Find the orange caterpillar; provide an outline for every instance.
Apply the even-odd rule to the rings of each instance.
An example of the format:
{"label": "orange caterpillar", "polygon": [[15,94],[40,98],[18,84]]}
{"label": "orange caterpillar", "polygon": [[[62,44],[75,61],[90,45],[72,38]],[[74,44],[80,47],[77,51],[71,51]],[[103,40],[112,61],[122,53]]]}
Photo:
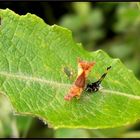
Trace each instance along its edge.
{"label": "orange caterpillar", "polygon": [[86,81],[88,75],[95,63],[96,62],[90,62],[82,61],[78,59],[78,75],[74,83],[70,89],[69,93],[63,98],[66,100],[71,100],[74,96],[75,98],[75,96],[79,98],[81,94],[84,89]]}

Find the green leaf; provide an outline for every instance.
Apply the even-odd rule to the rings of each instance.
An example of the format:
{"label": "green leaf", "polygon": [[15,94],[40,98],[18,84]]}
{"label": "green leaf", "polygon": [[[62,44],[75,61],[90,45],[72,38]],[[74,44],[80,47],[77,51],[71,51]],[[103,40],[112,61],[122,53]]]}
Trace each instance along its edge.
{"label": "green leaf", "polygon": [[60,128],[62,129],[57,129],[55,132],[55,138],[90,138],[91,137],[89,132],[87,130],[83,129],[76,129],[64,128]]}
{"label": "green leaf", "polygon": [[130,8],[130,5],[121,5],[117,10],[117,19],[118,19],[114,26],[114,30],[117,32],[128,32],[132,30],[132,29],[134,30],[138,28],[140,23],[140,16],[139,9],[135,7],[134,8]]}
{"label": "green leaf", "polygon": [[66,128],[62,128],[55,130],[54,136],[56,137],[54,138],[113,138],[122,136],[120,135],[123,134],[126,128],[127,127],[122,126],[124,127],[111,128],[105,129],[74,129]]}
{"label": "green leaf", "polygon": [[[105,128],[121,126],[135,122],[140,116],[140,82],[135,77],[132,71],[127,69],[121,62],[119,59],[112,59],[104,52],[100,50],[91,53],[84,50],[81,44],[78,44],[73,40],[71,31],[65,28],[56,25],[50,26],[46,24],[43,20],[36,16],[28,13],[27,15],[21,16],[18,15],[8,9],[0,11],[1,22],[0,31],[0,92],[6,95],[11,102],[16,113],[30,115],[38,117],[50,125],[55,128],[61,128],[65,127],[70,128]],[[95,93],[88,94],[87,92],[84,92],[79,100],[75,99],[75,98],[69,102],[64,100],[64,96],[68,93],[69,89],[73,82],[73,80],[69,80],[63,70],[66,66],[77,72],[77,57],[87,61],[97,61],[89,76],[89,80],[94,81],[99,79],[95,76],[103,74],[106,68],[111,65],[112,67],[107,76],[102,83],[103,89]]]}
{"label": "green leaf", "polygon": [[133,132],[128,132],[123,134],[122,137],[123,138],[140,138],[140,132],[138,131],[131,131]]}
{"label": "green leaf", "polygon": [[140,2],[137,2],[137,5],[140,10]]}

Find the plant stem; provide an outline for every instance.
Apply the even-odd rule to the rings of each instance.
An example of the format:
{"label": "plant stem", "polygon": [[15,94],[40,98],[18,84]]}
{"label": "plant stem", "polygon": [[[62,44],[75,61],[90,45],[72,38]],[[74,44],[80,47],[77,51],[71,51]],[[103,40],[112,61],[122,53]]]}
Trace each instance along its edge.
{"label": "plant stem", "polygon": [[16,119],[14,118],[11,124],[12,132],[12,136],[10,137],[15,138],[19,138],[19,132],[17,126]]}

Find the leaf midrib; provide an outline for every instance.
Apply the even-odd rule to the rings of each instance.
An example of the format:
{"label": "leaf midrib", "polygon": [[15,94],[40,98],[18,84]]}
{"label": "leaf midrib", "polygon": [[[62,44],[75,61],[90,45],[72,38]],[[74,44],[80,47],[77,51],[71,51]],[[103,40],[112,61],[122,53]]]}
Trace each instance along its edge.
{"label": "leaf midrib", "polygon": [[2,71],[0,73],[1,76],[5,76],[6,78],[10,78],[19,79],[24,81],[28,80],[26,81],[31,81],[41,83],[53,85],[57,87],[61,87],[59,86],[66,87],[70,87],[71,85],[72,84],[61,83],[56,81],[48,80],[47,80],[43,78],[41,78],[29,76],[18,74],[10,73]]}
{"label": "leaf midrib", "polygon": [[[5,76],[6,78],[10,78],[19,79],[25,81],[23,80],[27,81],[31,81],[40,83],[52,85],[56,87],[65,87],[63,88],[68,87],[72,86],[71,85],[71,84],[62,83],[55,81],[47,80],[43,78],[41,78],[29,76],[18,74],[12,73],[1,71],[0,74],[1,76]],[[105,89],[101,89],[100,92],[105,93],[115,94],[120,96],[124,96],[132,99],[139,100],[140,100],[140,96],[134,95],[135,94],[130,94],[118,91],[111,90]]]}
{"label": "leaf midrib", "polygon": [[123,92],[110,90],[106,89],[101,89],[103,90],[99,90],[103,93],[107,93],[114,94],[121,96],[125,96],[128,97],[132,99],[140,100],[140,96],[139,96],[132,94],[125,93]]}

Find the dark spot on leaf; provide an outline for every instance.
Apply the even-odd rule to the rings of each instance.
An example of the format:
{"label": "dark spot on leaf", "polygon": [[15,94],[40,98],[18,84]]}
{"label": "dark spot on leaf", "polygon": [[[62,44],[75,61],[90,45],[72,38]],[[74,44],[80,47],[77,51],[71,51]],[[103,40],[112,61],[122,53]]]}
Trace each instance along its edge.
{"label": "dark spot on leaf", "polygon": [[64,71],[66,75],[70,78],[72,75],[71,71],[68,67],[64,67]]}

